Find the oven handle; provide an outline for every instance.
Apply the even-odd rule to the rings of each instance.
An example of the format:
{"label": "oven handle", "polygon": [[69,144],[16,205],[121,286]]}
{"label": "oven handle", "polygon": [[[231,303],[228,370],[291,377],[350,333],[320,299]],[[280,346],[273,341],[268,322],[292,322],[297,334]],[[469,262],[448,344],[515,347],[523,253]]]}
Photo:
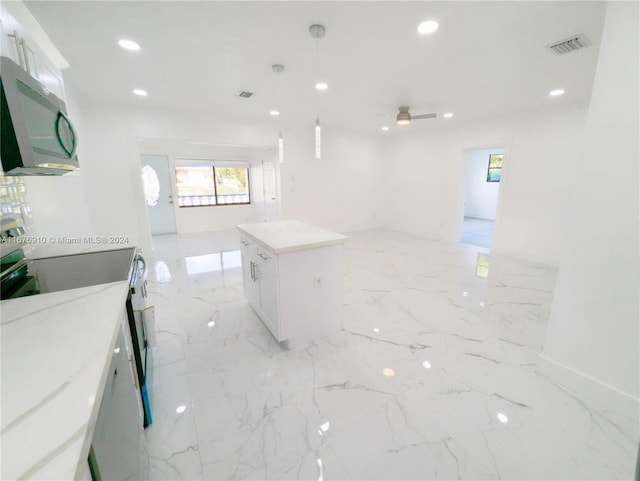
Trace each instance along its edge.
{"label": "oven handle", "polygon": [[28,264],[28,259],[24,258],[23,259],[7,268],[6,270],[2,271],[1,275],[2,281],[6,278],[12,273]]}

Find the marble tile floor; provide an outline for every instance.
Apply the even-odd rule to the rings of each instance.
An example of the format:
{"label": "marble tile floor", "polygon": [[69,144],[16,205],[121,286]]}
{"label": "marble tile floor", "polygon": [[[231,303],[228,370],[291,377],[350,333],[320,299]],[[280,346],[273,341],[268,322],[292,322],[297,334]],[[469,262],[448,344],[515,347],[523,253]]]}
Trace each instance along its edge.
{"label": "marble tile floor", "polygon": [[461,243],[473,245],[481,247],[490,248],[492,242],[494,230],[494,221],[490,220],[471,217],[465,217],[463,221],[462,230]]}
{"label": "marble tile floor", "polygon": [[536,358],[543,344],[556,276],[556,268],[487,253],[486,249],[460,244],[441,243],[383,230],[350,233],[351,240],[345,245],[343,330],[297,351],[285,351],[272,337],[244,299],[236,231],[154,237],[155,262],[149,281],[149,302],[156,308],[156,340],[154,370],[154,422],[146,431],[151,460],[151,479],[388,480],[477,479],[547,480],[632,479],[638,444],[637,420],[620,419],[618,414],[597,410],[575,394],[536,373]]}

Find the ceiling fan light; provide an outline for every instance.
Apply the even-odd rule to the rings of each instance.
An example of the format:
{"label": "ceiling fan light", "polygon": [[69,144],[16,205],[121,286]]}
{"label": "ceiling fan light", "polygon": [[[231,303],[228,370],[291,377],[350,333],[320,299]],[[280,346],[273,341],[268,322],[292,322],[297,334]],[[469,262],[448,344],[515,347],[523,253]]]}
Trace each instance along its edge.
{"label": "ceiling fan light", "polygon": [[409,125],[411,122],[411,117],[408,111],[402,111],[397,114],[396,123],[398,125]]}

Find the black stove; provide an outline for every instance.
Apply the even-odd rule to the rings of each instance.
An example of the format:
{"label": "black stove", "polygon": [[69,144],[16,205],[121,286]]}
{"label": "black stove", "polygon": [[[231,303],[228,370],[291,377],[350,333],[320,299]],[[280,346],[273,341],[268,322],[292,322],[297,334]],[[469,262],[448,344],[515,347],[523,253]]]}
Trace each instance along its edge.
{"label": "black stove", "polygon": [[21,248],[2,258],[2,283],[0,291],[0,299],[6,299],[60,291],[119,281],[127,281],[132,282],[133,261],[136,254],[136,249],[132,247],[120,249],[33,259],[25,259]]}

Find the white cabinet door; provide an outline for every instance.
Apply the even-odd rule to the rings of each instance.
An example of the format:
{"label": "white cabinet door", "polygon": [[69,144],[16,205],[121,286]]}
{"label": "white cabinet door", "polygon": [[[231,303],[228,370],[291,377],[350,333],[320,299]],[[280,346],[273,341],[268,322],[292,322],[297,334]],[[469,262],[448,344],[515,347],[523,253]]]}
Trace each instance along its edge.
{"label": "white cabinet door", "polygon": [[252,251],[256,249],[251,243],[243,239],[241,241],[241,258],[243,273],[243,279],[245,295],[250,303],[256,311],[260,311],[260,299],[258,279],[257,266]]}
{"label": "white cabinet door", "polygon": [[147,474],[144,470],[143,455],[146,451],[143,429],[143,424],[138,406],[139,398],[128,353],[132,350],[127,348],[124,332],[125,325],[121,324],[117,342],[114,351],[110,370],[95,428],[92,444],[101,478],[105,480],[144,479]]}
{"label": "white cabinet door", "polygon": [[0,6],[1,32],[1,41],[2,55],[11,59],[27,71],[46,88],[52,92],[59,98],[64,100],[64,88],[61,71],[48,57],[29,33],[8,10],[3,2]]}
{"label": "white cabinet door", "polygon": [[11,59],[17,64],[23,66],[22,54],[19,51],[20,47],[19,43],[19,39],[17,35],[17,23],[11,14],[7,10],[3,1],[0,5],[1,33],[1,40],[2,55]]}
{"label": "white cabinet door", "polygon": [[258,264],[260,289],[260,302],[262,319],[278,341],[281,341],[278,308],[278,294],[277,277],[274,271],[268,268],[263,264]]}
{"label": "white cabinet door", "polygon": [[42,58],[42,54],[35,43],[27,34],[23,29],[19,31],[20,38],[19,42],[20,42],[24,58],[26,70],[30,73],[31,76],[40,82],[42,82],[41,68]]}
{"label": "white cabinet door", "polygon": [[40,67],[41,84],[60,99],[65,100],[64,86],[61,72],[47,58],[43,57]]}

